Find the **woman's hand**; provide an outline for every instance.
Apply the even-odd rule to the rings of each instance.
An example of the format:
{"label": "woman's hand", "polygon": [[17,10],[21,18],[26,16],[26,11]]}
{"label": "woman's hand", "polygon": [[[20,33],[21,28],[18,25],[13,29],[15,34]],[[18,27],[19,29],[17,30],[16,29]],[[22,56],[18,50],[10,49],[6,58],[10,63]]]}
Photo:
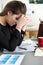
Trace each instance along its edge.
{"label": "woman's hand", "polygon": [[24,31],[25,33],[27,25],[26,25],[22,27],[22,31]]}
{"label": "woman's hand", "polygon": [[17,23],[16,29],[18,29],[21,33],[22,28],[26,25],[27,25],[27,23],[31,20],[29,18],[23,15],[19,18],[19,19]]}

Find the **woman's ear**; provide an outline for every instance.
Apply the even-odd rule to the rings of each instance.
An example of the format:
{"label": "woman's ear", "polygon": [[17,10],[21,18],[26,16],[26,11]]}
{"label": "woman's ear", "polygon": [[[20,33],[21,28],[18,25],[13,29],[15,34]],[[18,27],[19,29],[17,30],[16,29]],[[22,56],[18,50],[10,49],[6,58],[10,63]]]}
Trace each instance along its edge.
{"label": "woman's ear", "polygon": [[8,11],[8,15],[12,15],[12,12],[10,11]]}

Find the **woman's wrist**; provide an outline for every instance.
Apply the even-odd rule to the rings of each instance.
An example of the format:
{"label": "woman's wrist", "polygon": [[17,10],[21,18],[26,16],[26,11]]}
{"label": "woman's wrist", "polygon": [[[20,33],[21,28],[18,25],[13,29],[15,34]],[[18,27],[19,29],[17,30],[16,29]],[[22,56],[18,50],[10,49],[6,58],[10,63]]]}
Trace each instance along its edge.
{"label": "woman's wrist", "polygon": [[16,25],[16,29],[20,32],[21,32],[21,28],[19,26],[17,27]]}
{"label": "woman's wrist", "polygon": [[21,30],[21,34],[23,38],[24,38],[24,37],[26,33],[25,34],[26,31]]}
{"label": "woman's wrist", "polygon": [[21,34],[25,34],[26,31],[21,30]]}

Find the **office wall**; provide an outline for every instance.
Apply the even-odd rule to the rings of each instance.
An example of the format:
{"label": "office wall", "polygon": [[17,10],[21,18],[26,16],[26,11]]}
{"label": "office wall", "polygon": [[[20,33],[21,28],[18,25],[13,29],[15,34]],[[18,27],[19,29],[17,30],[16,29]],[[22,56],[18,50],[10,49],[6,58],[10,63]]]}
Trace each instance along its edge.
{"label": "office wall", "polygon": [[2,1],[0,0],[0,13],[2,9]]}
{"label": "office wall", "polygon": [[34,25],[38,25],[40,23],[39,18],[42,20],[43,20],[43,4],[28,4],[27,9],[27,15],[32,18],[32,22],[29,22]]}
{"label": "office wall", "polygon": [[4,7],[7,3],[8,2],[12,0],[0,0],[0,13]]}

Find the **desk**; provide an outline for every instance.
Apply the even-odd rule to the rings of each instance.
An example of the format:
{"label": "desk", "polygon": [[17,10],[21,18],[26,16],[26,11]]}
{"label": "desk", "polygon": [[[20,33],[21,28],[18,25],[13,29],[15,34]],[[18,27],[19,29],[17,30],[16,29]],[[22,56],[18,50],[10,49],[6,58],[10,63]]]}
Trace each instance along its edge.
{"label": "desk", "polygon": [[[31,53],[28,52],[26,53],[22,53],[26,55],[25,56],[21,64],[22,65],[43,65],[43,57],[38,57],[34,56],[34,52],[29,52]],[[15,53],[13,54],[17,54],[19,53]],[[2,54],[1,52],[0,55]]]}
{"label": "desk", "polygon": [[35,57],[33,52],[29,53],[27,53],[22,62],[21,65],[43,65],[43,57]]}
{"label": "desk", "polygon": [[[22,65],[43,65],[43,57],[38,57],[34,56],[34,52],[32,52],[28,53],[30,52],[26,53],[25,52],[25,56],[21,64]],[[0,55],[1,55],[1,54],[0,53]]]}

